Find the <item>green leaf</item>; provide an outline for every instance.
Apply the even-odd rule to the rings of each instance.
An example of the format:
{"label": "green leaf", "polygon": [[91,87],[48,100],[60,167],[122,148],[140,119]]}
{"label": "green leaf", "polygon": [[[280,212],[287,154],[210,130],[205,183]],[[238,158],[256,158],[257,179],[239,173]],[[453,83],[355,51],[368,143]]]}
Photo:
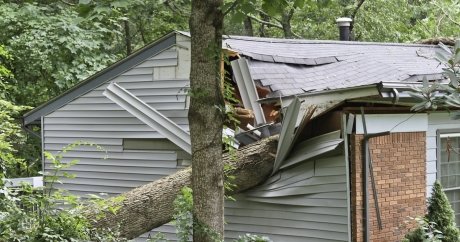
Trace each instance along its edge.
{"label": "green leaf", "polygon": [[294,3],[294,5],[293,6],[297,8],[303,8],[305,4],[305,1],[307,0],[295,0]]}
{"label": "green leaf", "polygon": [[117,0],[119,1],[112,2],[111,5],[112,7],[117,8],[128,8],[126,7],[130,6],[130,1],[122,0]]}
{"label": "green leaf", "polygon": [[79,4],[85,5],[91,3],[91,0],[79,0]]}
{"label": "green leaf", "polygon": [[243,22],[243,21],[246,16],[244,13],[240,12],[238,12],[234,13],[231,17],[231,22],[235,23],[239,23]]}

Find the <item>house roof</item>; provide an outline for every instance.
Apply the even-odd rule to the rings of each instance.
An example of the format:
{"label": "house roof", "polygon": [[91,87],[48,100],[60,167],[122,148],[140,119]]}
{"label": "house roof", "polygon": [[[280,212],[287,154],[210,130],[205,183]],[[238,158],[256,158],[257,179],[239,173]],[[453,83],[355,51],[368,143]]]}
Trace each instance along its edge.
{"label": "house roof", "polygon": [[97,87],[119,75],[148,58],[176,44],[176,34],[181,32],[172,32],[149,44],[123,59],[96,73],[88,78],[82,81],[72,88],[45,103],[26,113],[23,118],[24,125],[27,125],[36,121],[42,117],[56,110],[75,99],[83,95]]}
{"label": "house roof", "polygon": [[[423,75],[429,75],[429,79],[441,79],[442,68],[434,58],[435,50],[443,51],[440,47],[431,45],[357,42],[306,40],[295,40],[236,36],[225,36],[223,46],[236,51],[249,59],[249,66],[252,79],[258,84],[270,88],[272,92],[268,97],[287,96],[305,93],[312,93],[327,90],[342,89],[384,82],[412,82],[420,80]],[[186,32],[175,31],[146,46],[127,57],[88,78],[69,90],[34,109],[24,115],[24,124],[29,124],[54,111],[84,94],[135,66],[147,58],[160,52],[174,45],[176,34],[191,36]]]}
{"label": "house roof", "polygon": [[271,89],[271,96],[286,96],[319,91],[347,88],[385,82],[412,82],[421,80],[425,74],[432,80],[442,79],[442,67],[434,58],[436,51],[444,51],[440,47],[431,45],[383,43],[332,41],[306,40],[293,40],[234,36],[228,36],[224,43],[225,47],[236,51],[249,59],[249,64],[251,75],[254,81],[263,86]]}

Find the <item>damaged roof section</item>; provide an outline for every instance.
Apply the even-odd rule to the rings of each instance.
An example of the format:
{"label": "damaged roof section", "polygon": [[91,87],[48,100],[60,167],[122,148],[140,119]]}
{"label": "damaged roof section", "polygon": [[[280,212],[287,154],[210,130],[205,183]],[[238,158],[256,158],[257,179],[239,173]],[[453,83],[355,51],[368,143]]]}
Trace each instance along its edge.
{"label": "damaged roof section", "polygon": [[306,93],[367,85],[382,82],[394,82],[417,81],[422,75],[427,75],[434,80],[442,79],[442,66],[434,59],[435,51],[441,51],[441,47],[429,45],[374,43],[331,41],[292,40],[231,36],[225,39],[224,45],[248,59],[249,69],[253,80],[265,87],[269,87],[271,92],[267,97],[274,97],[296,95]]}

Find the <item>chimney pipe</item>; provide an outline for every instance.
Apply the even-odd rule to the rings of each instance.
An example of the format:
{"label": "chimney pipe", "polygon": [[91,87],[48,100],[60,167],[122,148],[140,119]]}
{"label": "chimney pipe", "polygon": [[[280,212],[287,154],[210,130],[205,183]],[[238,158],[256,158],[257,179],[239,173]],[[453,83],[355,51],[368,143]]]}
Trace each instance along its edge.
{"label": "chimney pipe", "polygon": [[336,20],[336,22],[339,28],[340,38],[341,41],[350,41],[350,27],[352,20],[351,18],[345,17],[341,17]]}

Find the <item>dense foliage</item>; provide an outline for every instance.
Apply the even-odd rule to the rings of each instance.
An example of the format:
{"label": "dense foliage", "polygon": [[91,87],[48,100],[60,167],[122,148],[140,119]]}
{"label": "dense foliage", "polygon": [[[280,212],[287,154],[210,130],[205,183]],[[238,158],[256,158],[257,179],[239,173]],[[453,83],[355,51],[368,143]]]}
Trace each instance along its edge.
{"label": "dense foliage", "polygon": [[4,176],[13,177],[19,177],[36,175],[39,167],[40,154],[35,143],[39,141],[38,139],[27,134],[21,127],[19,120],[22,113],[31,108],[24,106],[18,106],[9,100],[10,92],[14,87],[8,80],[13,76],[10,70],[6,68],[5,63],[12,58],[2,45],[0,45],[0,168],[3,172]]}
{"label": "dense foliage", "polygon": [[[405,42],[411,42],[426,38],[445,36],[458,36],[458,29],[460,21],[460,1],[399,0],[340,0],[336,1],[326,0],[295,0],[277,1],[277,4],[266,4],[268,1],[237,0],[238,4],[229,13],[226,26],[227,33],[244,35],[288,37],[293,38],[322,39],[338,39],[338,32],[334,21],[339,17],[351,17],[354,22],[352,26],[353,30],[353,39],[360,41]],[[233,0],[228,3],[232,7]]]}
{"label": "dense foliage", "polygon": [[[60,181],[58,175],[63,175],[66,177],[72,177],[72,175],[61,171],[75,164],[76,161],[68,163],[61,163],[62,154],[81,144],[75,143],[65,148],[56,155],[46,153],[47,158],[52,162],[55,172],[46,176],[47,188],[32,188],[29,184],[24,184],[20,187],[12,187],[10,181],[5,178],[5,174],[9,174],[11,169],[16,170],[21,169],[16,167],[2,167],[3,173],[0,174],[0,241],[28,241],[32,242],[65,241],[127,241],[114,231],[110,231],[103,229],[93,229],[88,220],[84,217],[82,212],[87,206],[108,207],[113,201],[120,201],[124,197],[117,197],[104,200],[97,196],[85,201],[62,190],[54,189],[53,185]],[[7,156],[1,156],[2,162],[8,162],[11,157]],[[110,211],[116,212],[118,208],[112,206]]]}

